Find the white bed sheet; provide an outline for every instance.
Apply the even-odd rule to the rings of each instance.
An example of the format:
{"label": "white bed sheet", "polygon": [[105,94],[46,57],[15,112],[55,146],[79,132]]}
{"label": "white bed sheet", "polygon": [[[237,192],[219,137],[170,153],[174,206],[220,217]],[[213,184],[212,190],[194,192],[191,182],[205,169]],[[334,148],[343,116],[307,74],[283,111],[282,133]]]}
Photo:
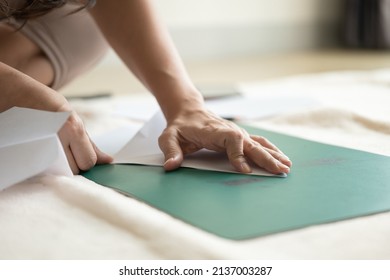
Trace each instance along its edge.
{"label": "white bed sheet", "polygon": [[[81,177],[37,176],[0,192],[0,259],[7,259],[390,259],[390,212],[310,227],[243,241],[229,241],[204,232],[134,199],[125,196]],[[282,114],[275,117],[251,122],[252,125],[314,140],[386,155],[390,155],[390,68],[371,71],[348,71],[308,75],[242,85],[243,91],[247,94],[314,98],[322,103],[321,107]],[[128,120],[111,113],[122,96],[109,101],[73,101],[74,107],[82,116],[92,135],[129,124]]]}

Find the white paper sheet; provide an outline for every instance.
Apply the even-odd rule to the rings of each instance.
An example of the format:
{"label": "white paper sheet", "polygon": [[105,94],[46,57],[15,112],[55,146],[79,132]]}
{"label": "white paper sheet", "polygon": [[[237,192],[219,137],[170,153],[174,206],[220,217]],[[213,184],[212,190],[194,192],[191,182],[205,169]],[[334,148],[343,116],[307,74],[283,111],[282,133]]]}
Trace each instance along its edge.
{"label": "white paper sheet", "polygon": [[70,176],[72,173],[69,166],[61,144],[57,136],[57,133],[69,116],[69,112],[48,112],[31,109],[14,107],[0,114],[0,129],[1,133],[0,138],[0,190],[38,174],[45,173]]}
{"label": "white paper sheet", "polygon": [[[158,145],[158,139],[166,125],[163,115],[161,111],[154,115],[152,119],[143,126],[138,132],[114,157],[114,163],[131,164],[137,164],[157,166],[163,166],[164,162],[164,157]],[[228,160],[227,155],[203,149],[185,157],[181,167],[186,167],[214,171],[233,173],[237,173]],[[249,175],[272,176],[286,176],[285,174],[275,175],[255,166],[251,166],[253,172]]]}
{"label": "white paper sheet", "polygon": [[238,120],[254,120],[274,116],[280,114],[290,113],[296,111],[319,106],[319,102],[313,99],[305,97],[275,97],[253,96],[238,96],[234,97],[206,101],[206,105],[208,109],[223,118]]}
{"label": "white paper sheet", "polygon": [[126,143],[135,136],[136,133],[140,130],[143,125],[142,123],[134,124],[129,124],[121,126],[99,134],[91,134],[89,135],[91,139],[96,145],[100,150],[112,156],[119,152],[120,149],[125,146]]}
{"label": "white paper sheet", "polygon": [[[321,106],[317,100],[311,98],[300,96],[290,96],[286,95],[280,96],[272,94],[266,95],[255,91],[255,89],[249,90],[243,87],[243,92],[247,95],[240,95],[216,98],[210,99],[205,102],[207,108],[219,116],[225,118],[239,120],[255,120],[259,119],[306,109]],[[116,105],[113,115],[125,117],[133,120],[146,122],[152,118],[159,109],[158,102],[150,95],[147,96],[134,98],[124,98],[122,102]]]}
{"label": "white paper sheet", "polygon": [[116,104],[115,109],[113,113],[114,116],[119,116],[128,118],[134,120],[146,122],[146,121],[150,120],[159,109],[159,106],[155,98],[151,94],[146,96],[138,97],[134,98],[134,97],[125,98],[118,104]]}

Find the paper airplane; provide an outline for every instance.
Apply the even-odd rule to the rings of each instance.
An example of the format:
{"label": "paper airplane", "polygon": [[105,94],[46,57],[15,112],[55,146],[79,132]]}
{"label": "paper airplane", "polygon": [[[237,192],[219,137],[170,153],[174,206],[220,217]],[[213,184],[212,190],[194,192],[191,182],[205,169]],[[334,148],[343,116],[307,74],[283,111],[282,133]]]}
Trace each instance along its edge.
{"label": "paper airplane", "polygon": [[4,112],[0,113],[0,129],[1,133],[0,140],[0,191],[12,185],[38,174],[50,174],[71,176],[72,173],[62,146],[57,135],[57,133],[69,116],[70,112],[49,112],[32,109],[14,107]]}

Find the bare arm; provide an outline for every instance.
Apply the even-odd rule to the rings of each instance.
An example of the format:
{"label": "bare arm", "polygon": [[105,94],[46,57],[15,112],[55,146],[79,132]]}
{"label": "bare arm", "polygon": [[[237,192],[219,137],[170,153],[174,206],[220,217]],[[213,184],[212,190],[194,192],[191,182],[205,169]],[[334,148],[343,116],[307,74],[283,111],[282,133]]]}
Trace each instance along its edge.
{"label": "bare arm", "polygon": [[111,45],[126,64],[138,78],[156,97],[168,121],[176,116],[177,111],[188,103],[192,106],[202,106],[202,97],[194,87],[188,76],[180,58],[173,44],[167,31],[161,23],[149,0],[116,1],[100,0],[92,10],[93,15]]}
{"label": "bare arm", "polygon": [[125,63],[148,89],[154,94],[167,120],[168,125],[158,141],[166,159],[164,166],[168,171],[179,167],[183,159],[183,155],[204,148],[217,151],[226,152],[232,164],[239,172],[250,172],[246,158],[250,158],[257,164],[273,173],[288,172],[291,162],[284,154],[267,140],[261,137],[249,135],[232,123],[221,119],[207,111],[204,107],[203,98],[193,85],[173,44],[167,31],[160,22],[149,0],[116,1],[100,0],[91,11],[93,16],[111,45]]}
{"label": "bare arm", "polygon": [[50,111],[70,111],[70,107],[64,97],[50,88],[43,85],[32,78],[13,68],[1,62],[0,63],[0,82],[1,88],[0,111],[4,111],[14,106],[38,109],[44,109]]}

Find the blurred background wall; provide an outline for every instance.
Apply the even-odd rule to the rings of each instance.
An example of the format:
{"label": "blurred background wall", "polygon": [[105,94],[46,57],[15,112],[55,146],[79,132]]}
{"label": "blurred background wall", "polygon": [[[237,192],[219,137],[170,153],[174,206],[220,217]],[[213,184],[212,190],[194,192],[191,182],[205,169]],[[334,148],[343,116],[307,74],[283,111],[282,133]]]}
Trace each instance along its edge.
{"label": "blurred background wall", "polygon": [[174,40],[180,52],[184,58],[203,58],[246,55],[256,53],[275,52],[334,46],[340,43],[340,23],[344,0],[212,0],[154,0],[164,20],[167,24]]}
{"label": "blurred background wall", "polygon": [[[230,85],[241,82],[272,78],[296,74],[340,70],[373,69],[390,66],[390,0],[153,0],[182,57],[192,79],[199,85]],[[74,94],[92,91],[123,92],[137,92],[145,90],[111,51],[93,71],[63,90],[68,94]]]}
{"label": "blurred background wall", "polygon": [[[166,24],[178,49],[184,60],[192,60],[220,58],[226,57],[291,51],[327,47],[334,47],[340,44],[340,28],[341,16],[345,0],[214,0],[153,0],[163,20]],[[114,55],[110,54],[105,61],[111,62],[115,61]]]}

